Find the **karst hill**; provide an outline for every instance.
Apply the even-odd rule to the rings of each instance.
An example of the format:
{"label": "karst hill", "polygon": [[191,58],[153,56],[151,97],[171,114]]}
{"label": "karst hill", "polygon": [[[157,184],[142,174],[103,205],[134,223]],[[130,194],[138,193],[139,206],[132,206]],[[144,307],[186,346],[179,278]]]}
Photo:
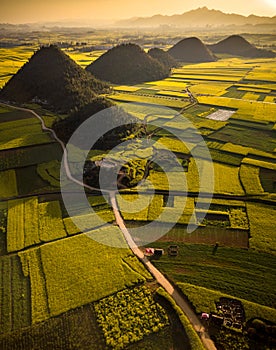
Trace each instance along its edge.
{"label": "karst hill", "polygon": [[33,101],[42,103],[54,110],[59,112],[66,113],[73,109],[80,107],[89,103],[99,94],[109,90],[108,85],[96,79],[88,72],[84,70],[79,66],[68,56],[56,46],[49,46],[40,48],[19,70],[7,83],[0,92],[0,98],[6,100],[20,103]]}
{"label": "karst hill", "polygon": [[168,54],[169,54],[175,59],[179,61],[186,62],[192,62],[196,63],[201,62],[209,62],[216,61],[216,57],[206,46],[201,40],[195,37],[186,38],[178,42],[173,47],[168,50]]}
{"label": "karst hill", "polygon": [[169,75],[170,70],[154,58],[149,55],[141,48],[135,44],[130,43],[128,44],[121,44],[109,50],[86,68],[90,72],[96,77],[102,80],[116,84],[132,84],[163,79]]}
{"label": "karst hill", "polygon": [[252,58],[271,58],[276,57],[276,55],[273,51],[261,49],[257,48],[246,40],[246,39],[241,36],[237,35],[232,35],[215,44],[208,46],[211,51],[215,53],[229,54],[235,56],[240,56]]}
{"label": "karst hill", "polygon": [[149,50],[148,53],[151,57],[157,60],[162,64],[169,69],[174,68],[172,67],[177,67],[178,65],[177,61],[167,52],[164,51],[164,50],[157,48],[153,48]]}

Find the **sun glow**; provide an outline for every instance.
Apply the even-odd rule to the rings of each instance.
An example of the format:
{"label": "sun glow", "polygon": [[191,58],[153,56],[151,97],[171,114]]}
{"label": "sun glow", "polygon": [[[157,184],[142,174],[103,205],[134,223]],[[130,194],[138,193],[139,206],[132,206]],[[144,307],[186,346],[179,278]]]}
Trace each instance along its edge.
{"label": "sun glow", "polygon": [[265,0],[265,2],[269,5],[274,8],[276,8],[276,0]]}

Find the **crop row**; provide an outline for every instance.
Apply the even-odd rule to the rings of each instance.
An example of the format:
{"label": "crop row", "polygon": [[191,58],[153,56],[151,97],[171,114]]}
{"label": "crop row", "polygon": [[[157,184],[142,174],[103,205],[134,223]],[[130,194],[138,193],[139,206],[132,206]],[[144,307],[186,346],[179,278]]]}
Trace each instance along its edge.
{"label": "crop row", "polygon": [[23,276],[20,261],[18,256],[13,256],[9,257],[1,257],[0,262],[0,333],[4,333],[17,330],[30,325],[30,287],[28,278]]}

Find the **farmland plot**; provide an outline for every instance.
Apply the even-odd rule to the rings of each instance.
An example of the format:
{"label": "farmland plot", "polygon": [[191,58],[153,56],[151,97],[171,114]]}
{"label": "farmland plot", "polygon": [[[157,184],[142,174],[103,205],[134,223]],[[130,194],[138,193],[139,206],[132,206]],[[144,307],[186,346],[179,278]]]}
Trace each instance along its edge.
{"label": "farmland plot", "polygon": [[7,247],[8,252],[19,251],[26,247],[64,237],[67,235],[63,225],[59,202],[50,202],[38,204],[38,200],[36,196],[31,198],[8,201]]}
{"label": "farmland plot", "polygon": [[25,247],[25,240],[24,217],[24,199],[17,199],[19,200],[8,201],[8,214],[7,237],[7,252],[18,251]]}
{"label": "farmland plot", "polygon": [[27,46],[18,46],[20,47],[4,48],[0,48],[0,63],[1,68],[0,73],[0,87],[1,87],[10,79],[12,75],[16,73],[19,68],[27,61],[29,57],[31,57],[35,49],[35,47]]}
{"label": "farmland plot", "polygon": [[266,251],[268,252],[275,253],[276,249],[276,241],[275,232],[273,228],[275,220],[276,207],[272,205],[268,205],[247,202],[247,211],[250,224],[250,232],[251,236],[250,241],[250,248],[262,251]]}
{"label": "farmland plot", "polygon": [[[205,312],[210,313],[216,313],[217,311],[215,303],[222,297],[224,297],[233,299],[234,297],[230,295],[224,294],[214,290],[192,285],[188,283],[178,283],[178,285],[189,300],[195,308],[197,313]],[[238,298],[242,303],[245,310],[246,320],[249,320],[253,318],[258,318],[258,317],[274,322],[276,318],[276,311],[272,308],[253,303],[246,300]]]}
{"label": "farmland plot", "polygon": [[16,121],[1,123],[0,132],[0,150],[4,150],[12,148],[19,148],[24,146],[28,146],[38,144],[49,143],[53,142],[49,135],[41,130],[41,126],[38,120],[34,118],[29,118],[27,124],[25,119]]}
{"label": "farmland plot", "polygon": [[0,198],[5,198],[14,197],[18,195],[17,187],[16,176],[15,172],[12,168],[12,170],[0,171]]}
{"label": "farmland plot", "polygon": [[52,202],[40,203],[38,207],[39,211],[39,237],[41,242],[46,242],[62,238],[67,236],[63,223],[62,218],[61,210],[59,201],[54,201]]}
{"label": "farmland plot", "polygon": [[60,146],[56,143],[51,143],[30,147],[23,147],[1,151],[0,152],[0,170],[6,170],[35,165],[45,162],[48,162],[53,159],[61,159],[62,154]]}
{"label": "farmland plot", "polygon": [[222,193],[236,195],[243,195],[244,191],[241,185],[239,178],[239,169],[240,168],[229,165],[217,163],[212,163],[214,164],[215,174],[214,173],[215,181],[215,193]]}
{"label": "farmland plot", "polygon": [[240,168],[240,173],[239,173],[242,185],[245,190],[246,194],[252,195],[256,195],[264,193],[264,191],[260,181],[259,172],[260,174],[260,169],[257,167],[245,164],[242,164]]}
{"label": "farmland plot", "polygon": [[124,290],[112,296],[106,298],[96,303],[95,308],[97,314],[97,318],[106,340],[106,344],[114,349],[124,349],[126,345],[139,341],[147,334],[156,333],[169,324],[168,318],[163,308],[154,301],[150,291],[145,287],[137,287],[131,290]]}
{"label": "farmland plot", "polygon": [[41,252],[39,248],[35,248],[27,251],[19,253],[19,258],[20,256],[24,276],[27,277],[28,275],[30,279],[31,289],[31,316],[32,324],[40,322],[46,320],[49,316],[49,310],[47,292],[45,282],[45,278],[42,266],[41,259]]}
{"label": "farmland plot", "polygon": [[[126,247],[124,240],[120,231],[117,227],[108,227],[95,230],[89,233],[76,236],[45,245],[41,247],[41,259],[46,282],[46,287],[48,298],[50,315],[54,316],[76,307],[98,300],[111,294],[117,291],[145,280],[145,278],[131,268],[122,260],[131,254],[129,249],[116,248],[98,243],[94,238],[99,239],[108,243],[120,244]],[[68,259],[71,261],[68,265]]]}
{"label": "farmland plot", "polygon": [[[245,299],[252,302],[274,308],[275,304],[275,299],[274,295],[275,283],[273,277],[275,273],[275,257],[269,254],[265,254],[243,249],[219,247],[215,256],[213,253],[214,245],[196,244],[190,244],[178,242],[179,249],[179,253],[177,257],[172,257],[165,255],[160,259],[154,262],[155,266],[163,272],[170,276],[174,282],[182,282],[208,288],[232,295],[235,297]],[[151,243],[151,247],[158,247],[166,250],[173,242],[159,242]]]}
{"label": "farmland plot", "polygon": [[189,102],[185,101],[182,100],[178,98],[168,97],[167,98],[159,96],[159,97],[155,96],[153,97],[136,95],[134,94],[125,94],[119,93],[121,94],[108,95],[108,98],[115,101],[128,102],[137,102],[149,104],[153,104],[165,106],[173,108],[178,108],[180,109],[184,107],[189,105]]}
{"label": "farmland plot", "polygon": [[0,334],[17,330],[24,327],[29,326],[31,321],[30,316],[30,287],[28,278],[23,276],[20,261],[17,255],[0,258],[0,307]]}

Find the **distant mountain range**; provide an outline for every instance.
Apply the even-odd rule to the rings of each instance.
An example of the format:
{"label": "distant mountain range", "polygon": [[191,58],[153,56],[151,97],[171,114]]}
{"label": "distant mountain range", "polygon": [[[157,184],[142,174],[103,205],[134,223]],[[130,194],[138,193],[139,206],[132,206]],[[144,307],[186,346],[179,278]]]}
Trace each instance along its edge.
{"label": "distant mountain range", "polygon": [[115,25],[123,27],[155,27],[162,26],[187,27],[201,27],[212,26],[216,27],[221,26],[236,25],[236,26],[265,24],[276,25],[276,16],[272,17],[263,17],[254,15],[246,16],[235,14],[227,14],[218,10],[211,10],[206,7],[195,9],[182,14],[178,14],[169,16],[163,15],[155,15],[151,17],[136,17],[124,20],[117,21]]}

